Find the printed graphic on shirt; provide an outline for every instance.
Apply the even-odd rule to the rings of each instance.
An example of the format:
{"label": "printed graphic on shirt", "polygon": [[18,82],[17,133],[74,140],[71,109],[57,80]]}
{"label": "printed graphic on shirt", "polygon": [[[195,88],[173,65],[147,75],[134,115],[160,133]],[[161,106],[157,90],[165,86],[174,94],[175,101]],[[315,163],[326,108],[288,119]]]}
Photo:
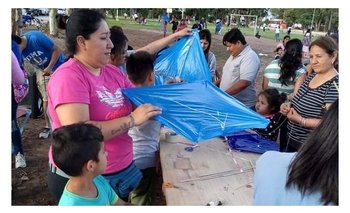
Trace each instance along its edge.
{"label": "printed graphic on shirt", "polygon": [[117,108],[123,105],[124,101],[124,97],[122,93],[120,88],[115,91],[114,94],[107,89],[103,86],[102,85],[100,92],[98,89],[96,92],[101,102],[105,103],[114,108]]}
{"label": "printed graphic on shirt", "polygon": [[104,116],[106,120],[109,120],[122,117],[127,115],[131,113],[132,109],[132,106],[127,98],[125,98],[121,91],[119,87],[114,93],[103,86],[101,86],[100,89],[96,90],[96,93],[98,98],[100,102],[105,104],[109,107],[108,111],[110,111]]}
{"label": "printed graphic on shirt", "polygon": [[27,56],[25,58],[26,61],[28,61],[35,66],[40,69],[44,69],[45,67],[44,65],[47,63],[48,59],[47,57],[43,57],[44,53],[45,52],[39,51],[36,51],[32,52]]}

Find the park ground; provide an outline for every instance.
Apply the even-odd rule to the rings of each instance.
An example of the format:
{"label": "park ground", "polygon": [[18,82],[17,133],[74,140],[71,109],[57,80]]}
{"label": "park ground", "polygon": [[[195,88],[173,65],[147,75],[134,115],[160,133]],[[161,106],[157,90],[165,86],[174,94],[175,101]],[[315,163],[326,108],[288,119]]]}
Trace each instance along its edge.
{"label": "park ground", "polygon": [[[39,139],[38,136],[44,125],[44,121],[43,118],[34,119],[30,118],[23,136],[23,145],[28,167],[21,169],[14,169],[14,157],[12,157],[12,180],[11,204],[15,206],[22,205],[37,205],[44,206],[57,204],[51,197],[48,190],[47,183],[48,150],[50,143],[50,139]],[[274,40],[262,38],[258,39],[252,36],[246,36],[246,40],[259,55],[261,62],[261,66],[256,86],[258,91],[261,91],[262,76],[262,72],[269,63],[274,58],[273,49],[277,44]],[[127,35],[130,45],[137,49],[157,39],[162,38],[162,32],[151,30],[136,30],[124,29],[124,33]],[[213,35],[211,49],[217,57],[217,70],[221,72],[223,66],[229,55],[222,43],[222,36],[218,35]],[[158,181],[156,199],[153,205],[166,205],[165,200],[161,188],[162,182],[162,178],[160,174]],[[64,42],[62,38],[54,38],[60,46],[64,49]]]}

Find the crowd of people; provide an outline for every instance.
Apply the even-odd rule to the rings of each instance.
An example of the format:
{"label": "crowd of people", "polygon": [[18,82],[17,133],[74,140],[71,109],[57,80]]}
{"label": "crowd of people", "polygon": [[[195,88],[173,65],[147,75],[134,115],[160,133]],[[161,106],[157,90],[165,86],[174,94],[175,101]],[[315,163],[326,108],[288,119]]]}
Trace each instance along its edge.
{"label": "crowd of people", "polygon": [[[280,152],[267,152],[258,160],[255,178],[254,205],[338,205],[338,99],[339,95],[338,56],[338,44],[330,37],[320,37],[308,43],[308,69],[303,62],[303,42],[288,35],[275,47],[282,51],[265,69],[262,85],[255,85],[261,64],[259,57],[246,40],[242,32],[237,28],[232,28],[222,37],[222,43],[229,55],[222,69],[222,76],[218,76],[215,54],[210,50],[212,40],[211,33],[198,18],[190,29],[184,20],[168,19],[164,16],[163,25],[164,38],[155,41],[139,49],[134,49],[128,45],[128,39],[121,27],[115,26],[109,27],[103,14],[94,9],[76,9],[63,25],[66,32],[66,50],[68,54],[65,58],[63,52],[51,39],[41,32],[35,31],[28,32],[21,37],[12,35],[12,85],[22,84],[24,80],[22,58],[36,67],[37,83],[44,102],[45,126],[40,136],[46,138],[52,133],[52,143],[49,150],[48,185],[50,192],[59,205],[151,205],[154,198],[154,191],[161,124],[151,118],[162,113],[162,109],[149,104],[143,104],[137,107],[121,92],[123,88],[150,86],[155,85],[154,58],[159,51],[181,38],[192,34],[191,29],[198,29],[202,50],[209,68],[212,81],[218,88],[271,121],[265,129],[254,129],[255,133],[280,143]],[[12,89],[12,141],[16,158],[16,168],[26,167],[21,138],[14,114],[17,108]],[[172,33],[166,37],[166,25],[173,24]],[[262,91],[257,95],[257,87],[261,87]],[[274,188],[275,192],[269,192],[269,188]],[[321,172],[323,178],[317,178]],[[270,187],[277,183],[278,187]],[[219,32],[217,27],[215,34]]]}

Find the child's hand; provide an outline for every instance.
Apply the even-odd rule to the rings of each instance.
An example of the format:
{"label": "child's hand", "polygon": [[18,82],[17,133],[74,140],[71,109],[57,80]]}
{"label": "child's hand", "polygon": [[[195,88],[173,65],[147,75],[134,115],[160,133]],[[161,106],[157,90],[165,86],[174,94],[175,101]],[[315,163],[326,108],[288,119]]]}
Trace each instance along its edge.
{"label": "child's hand", "polygon": [[287,115],[291,109],[290,107],[290,103],[283,103],[282,105],[281,103],[280,109],[280,113],[285,116],[287,116]]}

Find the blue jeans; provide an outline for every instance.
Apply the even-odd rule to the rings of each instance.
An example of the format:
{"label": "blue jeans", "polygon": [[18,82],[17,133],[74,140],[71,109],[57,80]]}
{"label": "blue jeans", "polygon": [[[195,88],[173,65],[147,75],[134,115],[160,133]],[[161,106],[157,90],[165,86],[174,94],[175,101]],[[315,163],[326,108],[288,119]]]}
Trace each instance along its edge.
{"label": "blue jeans", "polygon": [[22,138],[19,127],[18,128],[17,118],[17,114],[16,116],[18,104],[17,103],[15,100],[13,92],[13,88],[12,90],[12,101],[11,124],[12,122],[11,127],[12,133],[11,138],[12,136],[13,154],[16,155],[17,155],[18,152],[22,154],[23,154],[22,142]]}
{"label": "blue jeans", "polygon": [[110,174],[104,174],[103,177],[107,180],[118,196],[121,199],[127,202],[130,192],[134,190],[139,184],[142,178],[142,174],[140,170],[138,169],[133,161],[129,166],[122,170],[121,171]]}
{"label": "blue jeans", "polygon": [[280,37],[278,32],[277,34],[276,32],[275,37],[276,42],[279,42],[280,41]]}

